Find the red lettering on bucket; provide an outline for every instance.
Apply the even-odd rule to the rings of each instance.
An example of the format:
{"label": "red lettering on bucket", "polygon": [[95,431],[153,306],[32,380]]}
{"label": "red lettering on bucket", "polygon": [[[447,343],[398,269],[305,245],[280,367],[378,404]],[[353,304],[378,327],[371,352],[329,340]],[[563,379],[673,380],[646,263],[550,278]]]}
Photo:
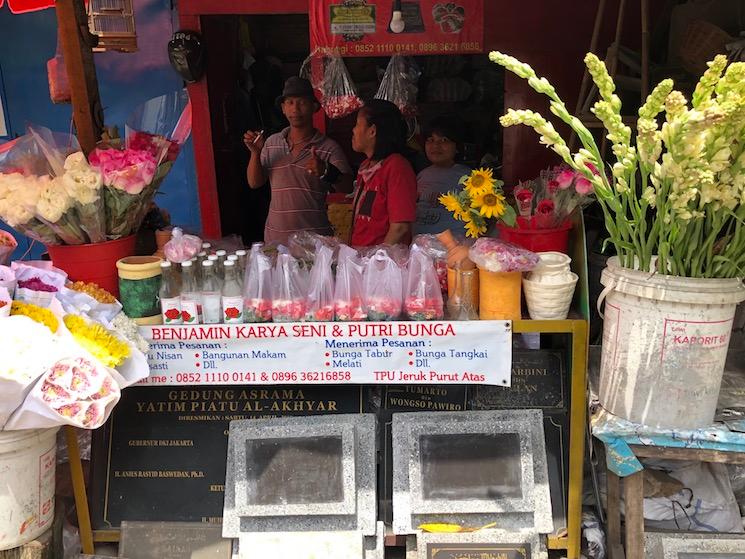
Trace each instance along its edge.
{"label": "red lettering on bucket", "polygon": [[673,336],[673,344],[684,345],[718,346],[724,345],[728,343],[728,336],[722,335],[718,336]]}

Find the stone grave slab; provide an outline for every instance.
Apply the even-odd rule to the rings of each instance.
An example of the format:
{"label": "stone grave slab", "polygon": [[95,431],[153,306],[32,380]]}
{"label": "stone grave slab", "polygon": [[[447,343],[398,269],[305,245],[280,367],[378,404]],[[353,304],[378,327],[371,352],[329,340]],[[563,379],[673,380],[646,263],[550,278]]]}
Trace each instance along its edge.
{"label": "stone grave slab", "polygon": [[232,540],[222,538],[221,526],[213,524],[183,522],[135,522],[123,521],[121,527],[119,549],[119,558],[150,559],[231,559]]}
{"label": "stone grave slab", "polygon": [[407,537],[407,559],[548,559],[545,544],[541,536],[533,532],[507,532],[499,530],[484,530],[470,533],[420,533]]}
{"label": "stone grave slab", "polygon": [[362,412],[362,386],[251,386],[213,385],[208,386],[133,386],[124,391],[108,423],[93,432],[90,499],[93,526],[98,529],[117,528],[123,520],[188,521],[219,523],[222,517],[229,421],[288,416],[307,416],[319,414],[350,414]]}
{"label": "stone grave slab", "polygon": [[645,532],[645,558],[650,559],[745,559],[745,534],[709,533],[701,533]]}
{"label": "stone grave slab", "polygon": [[239,559],[270,558],[268,557],[301,559],[363,559],[364,555],[363,536],[359,531],[311,531],[307,532],[259,532],[245,533],[240,536]]}
{"label": "stone grave slab", "polygon": [[540,410],[502,410],[497,411],[438,413],[402,413],[393,415],[393,529],[395,534],[412,534],[420,524],[435,522],[456,523],[473,529],[496,521],[501,529],[512,531],[532,530],[545,534],[553,530],[542,414]]}
{"label": "stone grave slab", "polygon": [[252,532],[358,532],[362,535],[372,536],[376,535],[376,418],[373,414],[297,417],[231,422],[229,435],[223,523],[223,536],[240,537]]}

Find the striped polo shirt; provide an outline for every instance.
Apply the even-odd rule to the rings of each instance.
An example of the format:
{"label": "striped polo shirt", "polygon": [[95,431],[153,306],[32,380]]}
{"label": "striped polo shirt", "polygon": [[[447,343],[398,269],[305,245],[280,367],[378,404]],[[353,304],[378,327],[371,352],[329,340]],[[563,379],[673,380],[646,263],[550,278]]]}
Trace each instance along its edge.
{"label": "striped polo shirt", "polygon": [[324,235],[334,234],[327,216],[326,196],[330,186],[307,172],[306,166],[311,158],[311,148],[314,147],[319,158],[332,164],[343,174],[351,174],[351,169],[342,150],[338,144],[318,131],[296,156],[292,156],[288,140],[289,127],[268,138],[261,153],[261,163],[267,174],[271,187],[271,201],[264,233],[265,242],[286,243],[290,234],[296,231],[309,231]]}

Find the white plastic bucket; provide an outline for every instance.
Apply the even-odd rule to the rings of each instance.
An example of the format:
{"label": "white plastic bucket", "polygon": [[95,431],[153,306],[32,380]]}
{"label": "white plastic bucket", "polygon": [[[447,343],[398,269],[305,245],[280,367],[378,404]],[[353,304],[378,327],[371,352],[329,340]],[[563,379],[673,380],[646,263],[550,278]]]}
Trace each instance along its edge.
{"label": "white plastic bucket", "polygon": [[55,474],[56,462],[56,435],[58,428],[46,429],[10,431],[0,431],[0,550],[11,549],[31,541],[51,527],[54,515]]}
{"label": "white plastic bucket", "polygon": [[696,279],[641,272],[622,267],[614,256],[602,273],[601,282],[605,287],[598,300],[598,311],[605,299],[605,309],[599,395],[601,403],[611,413],[634,422],[662,428],[694,429],[709,426],[713,421],[737,303],[745,300],[745,287],[740,279]]}

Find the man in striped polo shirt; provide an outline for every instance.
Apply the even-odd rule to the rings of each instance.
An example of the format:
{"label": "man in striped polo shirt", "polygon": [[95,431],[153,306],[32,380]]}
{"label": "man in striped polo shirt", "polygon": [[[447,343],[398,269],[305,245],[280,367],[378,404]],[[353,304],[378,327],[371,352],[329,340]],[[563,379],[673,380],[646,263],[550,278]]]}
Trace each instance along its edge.
{"label": "man in striped polo shirt", "polygon": [[244,136],[244,142],[251,155],[247,170],[247,177],[250,188],[259,188],[269,181],[271,186],[271,202],[264,232],[264,242],[286,243],[290,234],[296,231],[308,231],[324,235],[334,234],[327,216],[326,196],[329,191],[350,192],[352,185],[352,173],[345,156],[339,145],[313,127],[313,115],[320,107],[309,81],[298,77],[291,77],[285,83],[283,93],[277,100],[290,126],[264,140],[263,132],[247,131]]}

